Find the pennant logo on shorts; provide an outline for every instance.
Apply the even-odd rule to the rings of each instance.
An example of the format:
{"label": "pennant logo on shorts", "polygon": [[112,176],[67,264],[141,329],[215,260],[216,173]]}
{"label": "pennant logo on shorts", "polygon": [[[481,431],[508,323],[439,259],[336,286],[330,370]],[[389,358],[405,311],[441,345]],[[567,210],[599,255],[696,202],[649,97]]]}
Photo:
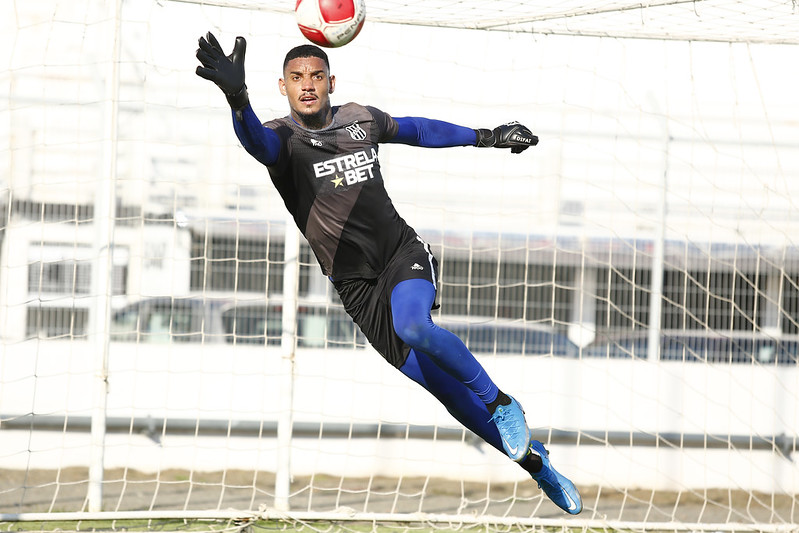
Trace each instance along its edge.
{"label": "pennant logo on shorts", "polygon": [[357,141],[361,141],[366,139],[367,135],[366,131],[356,121],[351,124],[347,125],[345,128],[349,133],[352,139]]}

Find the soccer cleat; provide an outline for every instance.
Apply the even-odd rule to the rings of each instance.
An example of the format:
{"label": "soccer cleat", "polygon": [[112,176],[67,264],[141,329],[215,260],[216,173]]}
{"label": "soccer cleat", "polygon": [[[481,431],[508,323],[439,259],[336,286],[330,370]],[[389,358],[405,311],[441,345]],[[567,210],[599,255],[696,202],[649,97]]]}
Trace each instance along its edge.
{"label": "soccer cleat", "polygon": [[494,422],[498,428],[504,450],[511,459],[517,462],[521,461],[527,454],[530,437],[530,432],[525,419],[523,410],[521,406],[514,398],[510,397],[511,403],[507,405],[501,405],[497,407],[490,420]]}
{"label": "soccer cleat", "polygon": [[538,487],[559,507],[568,513],[574,515],[579,514],[582,509],[582,503],[580,495],[577,489],[571,481],[556,471],[551,465],[549,458],[549,453],[541,442],[535,440],[531,440],[529,445],[530,453],[535,453],[541,457],[543,465],[539,472],[531,474],[532,478],[538,483]]}

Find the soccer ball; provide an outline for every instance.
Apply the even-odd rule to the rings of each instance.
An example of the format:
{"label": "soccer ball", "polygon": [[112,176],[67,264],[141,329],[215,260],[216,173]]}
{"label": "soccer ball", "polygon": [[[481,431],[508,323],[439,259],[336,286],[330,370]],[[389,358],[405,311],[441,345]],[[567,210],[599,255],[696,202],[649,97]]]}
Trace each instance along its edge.
{"label": "soccer ball", "polygon": [[304,36],[313,43],[325,47],[339,47],[348,43],[357,36],[363,25],[365,17],[365,0],[297,0],[295,11],[297,25]]}

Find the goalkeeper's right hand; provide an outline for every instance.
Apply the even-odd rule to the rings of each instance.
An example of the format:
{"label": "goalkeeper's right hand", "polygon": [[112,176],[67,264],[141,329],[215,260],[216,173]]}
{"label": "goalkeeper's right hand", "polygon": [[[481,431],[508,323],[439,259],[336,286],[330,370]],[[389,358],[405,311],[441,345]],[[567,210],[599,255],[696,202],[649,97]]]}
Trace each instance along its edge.
{"label": "goalkeeper's right hand", "polygon": [[220,44],[212,33],[208,32],[206,36],[199,39],[199,47],[196,52],[196,57],[203,65],[196,68],[196,74],[203,78],[214,82],[224,93],[231,107],[235,110],[245,107],[249,101],[245,80],[244,63],[246,48],[246,40],[240,36],[236,38],[233,51],[229,56],[225,56]]}
{"label": "goalkeeper's right hand", "polygon": [[537,145],[539,140],[527,127],[517,122],[510,122],[497,127],[492,130],[486,129],[476,129],[476,146],[483,147],[510,148],[512,153],[517,154],[527,149],[528,147]]}

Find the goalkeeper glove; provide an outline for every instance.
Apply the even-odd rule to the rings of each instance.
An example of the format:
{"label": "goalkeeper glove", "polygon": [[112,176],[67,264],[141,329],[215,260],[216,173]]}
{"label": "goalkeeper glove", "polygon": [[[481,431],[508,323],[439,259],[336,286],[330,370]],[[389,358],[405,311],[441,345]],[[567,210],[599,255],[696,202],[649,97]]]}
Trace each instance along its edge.
{"label": "goalkeeper glove", "polygon": [[538,144],[538,137],[531,132],[527,127],[517,122],[511,122],[497,127],[492,130],[486,129],[476,129],[477,141],[475,146],[483,147],[510,148],[512,153],[519,153],[530,147]]}
{"label": "goalkeeper glove", "polygon": [[246,41],[243,37],[237,36],[233,51],[229,56],[225,55],[219,43],[213,34],[208,32],[206,36],[199,39],[199,47],[196,52],[196,57],[203,64],[196,69],[196,75],[213,82],[223,91],[231,107],[235,110],[239,110],[247,105],[249,101],[245,80],[244,63],[246,48]]}

